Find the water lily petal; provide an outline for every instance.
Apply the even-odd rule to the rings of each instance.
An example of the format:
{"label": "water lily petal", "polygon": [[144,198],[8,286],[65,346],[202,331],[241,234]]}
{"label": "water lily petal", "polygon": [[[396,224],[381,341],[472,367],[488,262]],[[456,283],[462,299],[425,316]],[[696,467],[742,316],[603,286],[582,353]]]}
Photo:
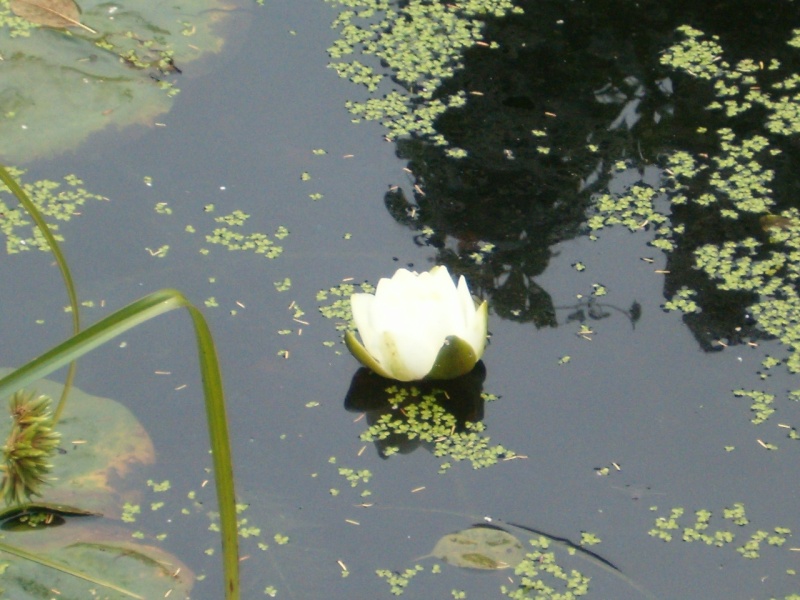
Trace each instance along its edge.
{"label": "water lily petal", "polygon": [[376,360],[380,361],[380,326],[375,321],[373,314],[373,309],[376,297],[371,294],[361,293],[351,295],[351,308],[355,325],[361,337],[362,342],[367,351],[371,353]]}
{"label": "water lily petal", "polygon": [[383,360],[382,364],[387,372],[391,373],[391,378],[401,381],[415,381],[424,378],[428,370],[422,367],[423,363],[418,360],[412,360],[416,357],[413,354],[403,353],[393,332],[384,332],[383,337]]}
{"label": "water lily petal", "polygon": [[468,333],[468,340],[475,350],[478,361],[483,355],[487,341],[488,331],[488,301],[483,301],[476,309],[474,326]]}
{"label": "water lily petal", "polygon": [[364,366],[381,376],[391,379],[394,377],[383,368],[381,364],[376,361],[372,356],[358,340],[352,332],[348,331],[345,334],[345,343],[348,349],[355,358]]}

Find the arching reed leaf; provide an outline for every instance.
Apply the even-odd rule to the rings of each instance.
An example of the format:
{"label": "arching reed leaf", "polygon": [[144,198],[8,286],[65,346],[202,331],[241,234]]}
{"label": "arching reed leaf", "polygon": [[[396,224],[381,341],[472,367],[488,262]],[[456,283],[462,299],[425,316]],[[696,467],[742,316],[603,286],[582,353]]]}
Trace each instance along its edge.
{"label": "arching reed leaf", "polygon": [[[50,230],[42,215],[20,185],[10,174],[4,166],[0,164],[0,180],[16,198],[28,213],[50,248],[63,279],[70,306],[72,318],[72,333],[77,334],[80,330],[80,308],[74,283],[69,267],[57,241]],[[77,363],[73,361],[69,366],[65,381],[54,416],[54,421],[57,423],[63,410],[76,373]]]}
{"label": "arching reed leaf", "polygon": [[94,34],[98,32],[80,22],[80,10],[77,4],[72,0],[10,0],[11,10],[18,16],[40,25],[60,29],[74,27],[79,27]]}
{"label": "arching reed leaf", "polygon": [[136,326],[164,313],[180,308],[186,308],[192,318],[195,331],[205,399],[207,424],[209,428],[222,535],[223,562],[227,600],[239,599],[239,581],[237,528],[232,463],[221,373],[211,332],[201,312],[178,291],[166,289],[155,292],[115,312],[24,365],[0,380],[0,397],[4,397],[32,383]]}

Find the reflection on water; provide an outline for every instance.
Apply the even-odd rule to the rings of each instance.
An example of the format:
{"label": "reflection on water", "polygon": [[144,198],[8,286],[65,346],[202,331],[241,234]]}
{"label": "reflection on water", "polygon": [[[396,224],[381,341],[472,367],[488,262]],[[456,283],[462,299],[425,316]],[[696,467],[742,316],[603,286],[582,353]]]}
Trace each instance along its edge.
{"label": "reflection on water", "polygon": [[[417,115],[438,98],[464,98],[437,114],[435,131],[397,140],[398,164],[389,157],[379,129],[350,126],[343,96],[364,100],[370,92],[349,87],[326,71],[324,49],[334,43],[329,5],[274,4],[253,10],[254,32],[228,69],[197,85],[162,136],[128,144],[123,158],[110,151],[90,175],[113,201],[99,226],[109,253],[99,257],[92,228],[63,231],[73,252],[88,244],[97,295],[121,293],[107,282],[185,285],[201,299],[226,299],[208,311],[225,365],[242,500],[250,504],[247,517],[262,535],[243,541],[245,587],[253,593],[298,598],[391,598],[384,574],[419,573],[402,588],[406,598],[532,596],[521,583],[526,574],[503,571],[504,580],[414,562],[449,532],[466,530],[480,513],[541,528],[570,540],[601,540],[596,552],[658,598],[789,598],[799,590],[787,526],[797,520],[795,493],[797,404],[787,390],[795,389],[796,309],[798,153],[790,82],[800,63],[797,48],[787,44],[800,22],[793,2],[519,2],[525,13],[485,19],[481,43],[458,44],[461,67],[423,91],[400,76],[386,78],[370,99],[394,92],[400,116],[410,96]],[[368,281],[394,266],[393,257],[419,265],[446,264],[490,302],[492,340],[485,371],[458,392],[404,389],[352,368],[331,322],[313,313],[318,292],[349,278]],[[135,408],[159,445],[162,462],[185,466],[186,478],[173,484],[179,498],[205,478],[205,440],[187,433],[176,448],[166,425],[174,411],[191,431],[190,393],[152,371],[188,372],[175,331],[165,324],[160,343],[131,338],[125,357],[109,352],[83,370],[91,387],[120,385],[113,397],[151,386]],[[242,253],[197,256],[197,243],[184,230],[208,204],[225,202],[224,214],[244,209],[260,231],[291,230],[278,260],[254,262]],[[207,539],[185,531],[178,554],[196,570],[210,575],[195,597],[215,597],[215,558],[203,554]],[[633,599],[647,596],[597,565],[579,565],[590,579],[586,597]],[[419,2],[393,3],[420,32],[428,22]],[[8,285],[0,293],[15,322],[27,319]],[[177,207],[174,221],[150,219],[157,201]],[[27,350],[45,334],[24,335],[9,322],[9,335]],[[709,50],[680,63],[666,58],[688,52],[693,39]],[[173,250],[161,260],[135,254],[169,242]],[[35,305],[36,314],[56,321],[61,306]],[[340,470],[371,475],[353,487]],[[549,552],[518,538],[544,564]],[[460,17],[458,2],[447,3],[448,19]],[[282,493],[279,509],[269,503],[270,490]],[[384,5],[365,19],[380,25]],[[704,35],[676,32],[686,22]],[[770,414],[755,404],[770,395]],[[143,189],[142,177],[152,175],[157,185]],[[601,478],[596,465],[617,465]],[[325,144],[327,159],[311,153]],[[484,388],[501,399],[486,402]],[[351,385],[342,411],[341,390]]]}

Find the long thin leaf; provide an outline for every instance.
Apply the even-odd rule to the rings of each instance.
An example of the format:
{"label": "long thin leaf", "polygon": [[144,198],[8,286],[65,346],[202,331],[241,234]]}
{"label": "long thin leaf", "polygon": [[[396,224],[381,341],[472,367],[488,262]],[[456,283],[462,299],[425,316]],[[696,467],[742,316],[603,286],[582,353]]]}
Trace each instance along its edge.
{"label": "long thin leaf", "polygon": [[239,577],[238,544],[233,471],[221,373],[212,336],[202,313],[177,290],[165,289],[150,294],[117,311],[24,365],[0,380],[0,399],[30,384],[134,327],[159,315],[177,308],[186,308],[191,316],[197,341],[198,355],[202,377],[220,517],[225,585],[225,599],[239,600]]}
{"label": "long thin leaf", "polygon": [[[0,165],[0,179],[23,206],[29,214],[47,242],[59,268],[64,282],[71,309],[73,334],[77,334],[80,330],[80,311],[74,282],[68,265],[59,245],[41,214],[20,185],[13,178],[3,165]],[[62,394],[54,414],[54,423],[58,422],[74,380],[77,364],[73,362],[70,366],[66,376]]]}
{"label": "long thin leaf", "polygon": [[8,553],[23,559],[29,560],[50,568],[54,569],[103,587],[116,591],[134,599],[141,600],[146,600],[142,597],[110,582],[96,578],[76,570],[68,565],[46,558],[38,554],[31,553],[17,547],[0,542],[0,551]]}

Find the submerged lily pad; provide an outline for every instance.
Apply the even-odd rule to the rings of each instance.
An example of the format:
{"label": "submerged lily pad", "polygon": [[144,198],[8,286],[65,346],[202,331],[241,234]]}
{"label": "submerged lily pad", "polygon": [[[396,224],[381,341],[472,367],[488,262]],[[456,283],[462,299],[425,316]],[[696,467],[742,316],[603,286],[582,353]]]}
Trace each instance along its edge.
{"label": "submerged lily pad", "polygon": [[4,552],[0,552],[0,567],[3,589],[0,598],[12,598],[16,600],[48,600],[52,598],[103,598],[108,600],[126,598],[188,598],[195,580],[193,572],[173,555],[156,546],[131,541],[130,532],[120,526],[110,526],[100,521],[88,523],[71,521],[63,527],[46,528],[20,533],[5,533],[3,543],[21,548],[27,552],[131,592],[133,595],[122,593],[75,576]]}
{"label": "submerged lily pad", "polygon": [[[4,511],[4,524],[0,549],[1,598],[20,600],[48,600],[56,595],[60,598],[161,598],[165,597],[188,598],[196,577],[181,561],[161,548],[132,540],[130,531],[122,522],[109,520],[119,518],[125,502],[135,502],[140,492],[131,485],[142,480],[132,477],[135,470],[154,461],[154,448],[148,435],[134,415],[120,403],[110,399],[92,396],[73,386],[57,429],[62,435],[62,451],[52,458],[54,480],[42,490],[44,501]],[[63,388],[62,384],[41,379],[33,388],[39,393],[58,400]],[[11,419],[0,419],[0,441],[8,434]],[[13,547],[23,552],[23,557],[11,552]],[[9,373],[11,369],[0,369],[0,377]],[[73,573],[80,573],[90,579],[78,577]],[[98,585],[98,580],[113,586]]]}
{"label": "submerged lily pad", "polygon": [[[106,516],[118,517],[125,501],[131,501],[139,492],[121,485],[133,470],[153,463],[155,456],[153,444],[145,430],[133,414],[120,403],[110,399],[92,396],[73,386],[65,411],[56,428],[62,435],[63,452],[52,458],[54,482],[43,489],[44,500],[49,503],[69,505],[102,513]],[[38,393],[48,395],[56,401],[60,396],[63,385],[47,380],[41,380],[34,386]],[[0,441],[8,435],[10,419],[0,419]],[[0,369],[0,377],[9,373],[10,369]],[[3,400],[0,406],[6,406]]]}
{"label": "submerged lily pad", "polygon": [[486,570],[494,570],[512,568],[519,564],[525,558],[525,553],[522,543],[514,536],[504,530],[491,527],[477,526],[442,537],[435,546],[430,555],[457,567]]}
{"label": "submerged lily pad", "polygon": [[0,161],[17,163],[75,148],[92,133],[113,124],[120,128],[135,124],[152,124],[155,118],[169,110],[177,89],[172,81],[184,65],[206,54],[220,51],[224,42],[214,28],[228,13],[231,7],[220,0],[178,0],[166,4],[132,0],[121,4],[90,0],[82,1],[79,23],[74,11],[61,15],[61,27],[67,27],[65,19],[77,21],[67,29],[56,29],[55,21],[38,25],[42,19],[19,16],[20,0],[0,0],[0,52],[3,68],[0,74]]}

